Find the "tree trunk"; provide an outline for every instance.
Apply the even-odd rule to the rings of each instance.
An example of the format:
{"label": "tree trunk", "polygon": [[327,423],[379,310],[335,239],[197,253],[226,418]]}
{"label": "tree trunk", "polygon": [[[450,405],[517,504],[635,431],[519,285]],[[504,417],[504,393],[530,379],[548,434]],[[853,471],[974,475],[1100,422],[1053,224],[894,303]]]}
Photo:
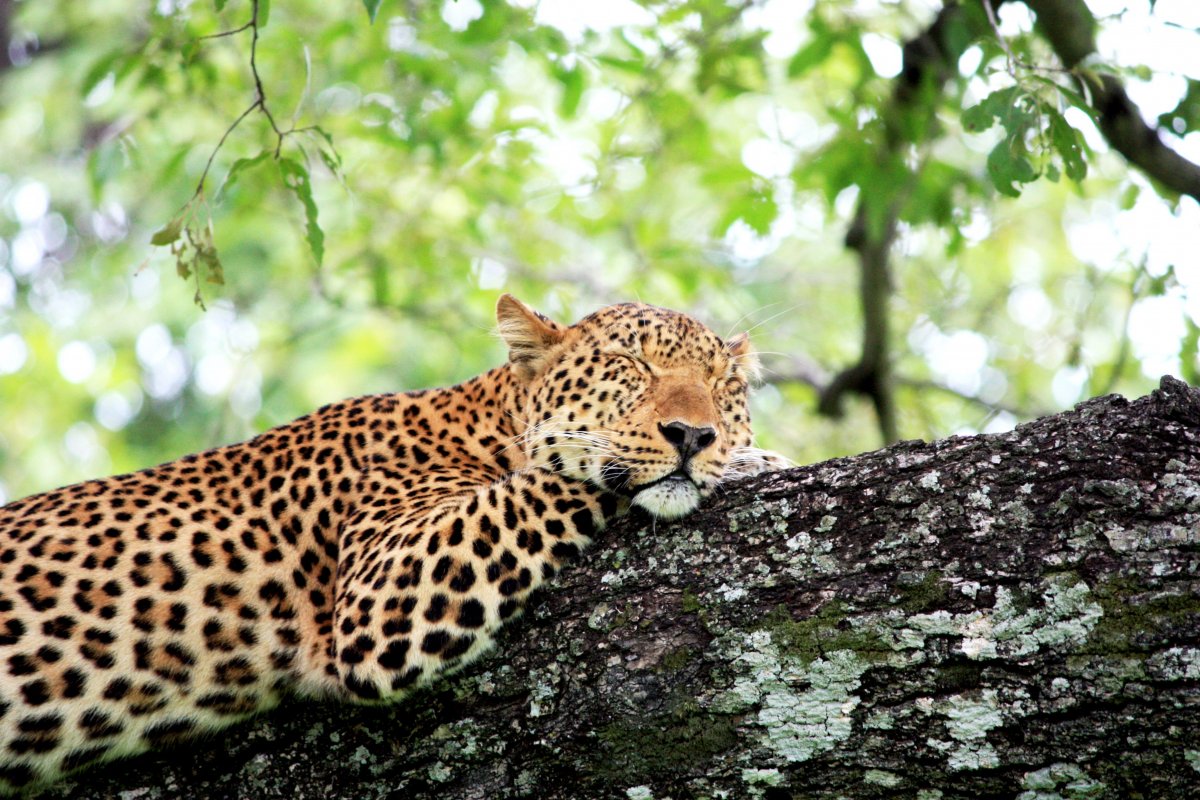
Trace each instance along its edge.
{"label": "tree trunk", "polygon": [[164,798],[674,798],[1194,798],[1200,774],[1200,392],[1166,377],[1158,391],[1133,403],[1112,395],[999,435],[916,442],[738,483],[692,516],[670,525],[632,517],[611,529],[503,638],[497,651],[462,674],[393,707],[363,708],[300,701],[212,740],[87,773],[47,796],[138,799]]}

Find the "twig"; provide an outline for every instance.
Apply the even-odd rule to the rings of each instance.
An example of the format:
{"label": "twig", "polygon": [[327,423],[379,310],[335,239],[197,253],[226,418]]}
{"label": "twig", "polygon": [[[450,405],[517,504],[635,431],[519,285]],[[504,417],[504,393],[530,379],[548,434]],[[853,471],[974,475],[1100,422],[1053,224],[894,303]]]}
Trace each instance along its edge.
{"label": "twig", "polygon": [[237,28],[212,34],[197,37],[197,41],[201,41],[211,39],[221,38],[235,35],[255,26],[255,21],[253,17],[250,21]]}

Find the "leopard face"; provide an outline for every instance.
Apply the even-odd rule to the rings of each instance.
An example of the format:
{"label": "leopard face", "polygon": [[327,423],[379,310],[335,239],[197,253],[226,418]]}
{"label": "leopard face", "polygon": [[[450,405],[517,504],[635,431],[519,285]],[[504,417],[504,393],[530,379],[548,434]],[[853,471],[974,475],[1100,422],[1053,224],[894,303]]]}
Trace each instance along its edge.
{"label": "leopard face", "polygon": [[586,481],[621,494],[656,517],[673,520],[690,512],[720,483],[734,454],[749,446],[752,438],[747,400],[748,386],[757,366],[745,335],[727,341],[684,314],[642,304],[624,304],[606,308],[567,328],[552,324],[523,307],[511,306],[508,312],[529,330],[524,354],[519,341],[513,361],[526,364],[530,389],[522,443],[528,464],[550,467],[568,477]]}

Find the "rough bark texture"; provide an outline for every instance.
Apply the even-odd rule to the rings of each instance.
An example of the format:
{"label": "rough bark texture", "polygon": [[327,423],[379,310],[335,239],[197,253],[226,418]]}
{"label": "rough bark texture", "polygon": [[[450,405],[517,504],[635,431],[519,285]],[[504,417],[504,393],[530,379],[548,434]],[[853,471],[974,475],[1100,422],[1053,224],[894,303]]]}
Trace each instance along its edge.
{"label": "rough bark texture", "polygon": [[1200,786],[1200,392],[1166,378],[1159,391],[1136,401],[1105,397],[999,435],[910,443],[741,483],[694,515],[670,526],[632,518],[615,527],[514,626],[491,658],[395,707],[369,709],[299,702],[208,742],[92,772],[46,796],[104,798],[675,798],[1185,798]]}

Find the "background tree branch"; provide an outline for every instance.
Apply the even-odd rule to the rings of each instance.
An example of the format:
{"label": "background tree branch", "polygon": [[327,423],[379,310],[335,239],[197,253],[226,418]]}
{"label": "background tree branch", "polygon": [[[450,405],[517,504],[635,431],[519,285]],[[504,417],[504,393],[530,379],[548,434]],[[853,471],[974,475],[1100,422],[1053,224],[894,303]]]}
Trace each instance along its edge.
{"label": "background tree branch", "polygon": [[1153,180],[1173,191],[1200,200],[1200,167],[1163,143],[1158,130],[1146,124],[1139,110],[1127,94],[1118,77],[1089,70],[1087,60],[1097,55],[1095,39],[1096,20],[1082,0],[1026,0],[1028,6],[1038,15],[1038,27],[1067,69],[1072,71],[1077,85],[1089,98],[1098,115],[1098,127],[1109,144],[1129,162]]}
{"label": "background tree branch", "polygon": [[394,707],[362,708],[299,702],[208,742],[92,772],[45,797],[70,798],[638,798],[892,798],[936,790],[941,798],[1015,797],[1024,791],[1093,798],[1186,798],[1195,792],[1200,746],[1200,392],[1167,378],[1158,391],[1133,402],[1108,396],[1004,434],[900,445],[737,484],[693,516],[667,526],[632,517],[613,529],[503,638],[498,654]]}
{"label": "background tree branch", "polygon": [[890,444],[899,438],[890,361],[888,303],[892,290],[889,260],[904,194],[919,169],[906,166],[911,146],[929,132],[943,85],[951,77],[958,55],[946,33],[949,26],[961,22],[964,14],[959,4],[947,4],[925,30],[904,45],[902,70],[893,87],[890,104],[884,110],[884,135],[878,161],[890,165],[903,182],[884,198],[862,190],[852,224],[845,235],[845,245],[858,256],[860,273],[860,306],[863,318],[863,341],[859,361],[834,375],[819,391],[818,412],[827,416],[840,417],[843,397],[849,391],[871,398],[883,441]]}

